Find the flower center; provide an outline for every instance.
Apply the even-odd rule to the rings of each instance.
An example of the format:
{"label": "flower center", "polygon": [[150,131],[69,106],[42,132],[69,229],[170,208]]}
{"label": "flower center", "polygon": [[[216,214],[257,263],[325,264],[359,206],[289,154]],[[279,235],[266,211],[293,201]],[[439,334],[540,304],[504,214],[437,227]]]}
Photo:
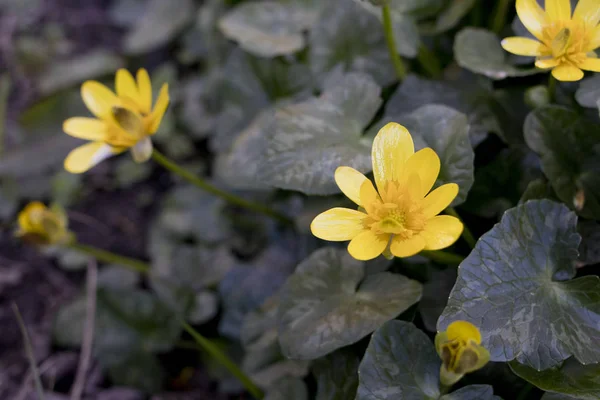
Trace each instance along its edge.
{"label": "flower center", "polygon": [[544,56],[553,58],[561,64],[566,63],[576,65],[580,64],[587,58],[586,51],[588,41],[584,26],[573,21],[556,21],[543,30],[543,41],[548,50]]}
{"label": "flower center", "polygon": [[130,147],[134,145],[147,134],[147,120],[146,116],[122,107],[115,106],[112,110],[112,116],[116,125],[109,128],[107,136],[105,140],[107,144],[119,147]]}

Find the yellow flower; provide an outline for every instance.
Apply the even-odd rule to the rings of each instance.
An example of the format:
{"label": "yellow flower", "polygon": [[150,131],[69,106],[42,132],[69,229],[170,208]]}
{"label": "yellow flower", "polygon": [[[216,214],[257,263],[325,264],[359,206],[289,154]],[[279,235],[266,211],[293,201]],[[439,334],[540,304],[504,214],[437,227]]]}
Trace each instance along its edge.
{"label": "yellow flower", "polygon": [[388,123],[378,133],[373,142],[372,153],[373,172],[377,188],[361,173],[350,167],[339,167],[335,172],[335,179],[342,192],[360,207],[359,211],[345,208],[334,208],[320,214],[312,221],[311,230],[316,237],[332,241],[350,241],[348,251],[357,260],[373,259],[386,251],[397,257],[413,256],[422,250],[438,250],[449,246],[455,242],[462,232],[464,226],[457,218],[445,215],[436,215],[449,206],[458,193],[458,185],[452,183],[443,185],[429,193],[435,182],[440,170],[440,160],[436,153],[429,147],[415,153],[412,137],[406,128],[396,123]]}
{"label": "yellow flower", "polygon": [[518,55],[536,57],[536,67],[544,69],[552,68],[552,75],[559,81],[578,81],[584,77],[583,70],[600,72],[600,60],[593,51],[600,46],[600,0],[579,0],[572,16],[570,0],[546,0],[544,11],[535,0],[516,0],[516,6],[517,13],[521,21],[537,40],[524,37],[510,37],[503,40],[502,45],[505,50]]}
{"label": "yellow flower", "polygon": [[92,141],[71,151],[65,160],[64,165],[66,170],[73,173],[82,173],[109,157],[130,149],[135,162],[142,162],[148,160],[152,153],[152,143],[149,136],[157,131],[169,103],[168,84],[164,84],[161,89],[155,105],[152,110],[152,89],[149,76],[145,68],[137,71],[137,82],[127,70],[119,69],[116,75],[116,94],[100,83],[95,81],[87,81],[82,85],[81,90],[83,101],[96,118],[76,117],[66,120],[63,125],[63,130],[68,134],[75,137]]}
{"label": "yellow flower", "polygon": [[452,385],[462,378],[464,374],[472,372],[481,368],[489,361],[490,357],[488,350],[481,346],[481,334],[477,327],[466,321],[455,321],[450,324],[445,332],[439,332],[435,338],[435,346],[438,354],[442,360],[442,364],[440,372],[440,379],[443,384],[448,386]]}
{"label": "yellow flower", "polygon": [[43,204],[39,202],[31,202],[18,214],[18,228],[15,235],[25,240],[37,245],[64,244],[70,242],[75,236],[67,229],[68,221],[66,214],[60,206],[54,205],[48,208]]}

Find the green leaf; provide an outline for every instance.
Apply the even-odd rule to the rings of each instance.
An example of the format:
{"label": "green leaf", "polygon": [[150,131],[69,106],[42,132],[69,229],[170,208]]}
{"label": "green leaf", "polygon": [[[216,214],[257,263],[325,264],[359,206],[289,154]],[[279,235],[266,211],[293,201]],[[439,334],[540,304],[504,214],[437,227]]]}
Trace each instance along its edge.
{"label": "green leaf", "polygon": [[215,317],[218,311],[218,296],[212,291],[205,290],[195,294],[193,305],[187,316],[186,320],[193,324],[197,324],[197,325],[205,323]]}
{"label": "green leaf", "polygon": [[381,103],[380,88],[369,76],[361,74],[349,74],[316,98],[300,103],[277,109],[268,134],[267,147],[262,158],[257,160],[260,166],[257,179],[267,184],[280,188],[300,191],[306,194],[317,194],[322,195],[340,193],[333,176],[336,168],[343,165],[352,167],[364,173],[371,169],[371,144],[369,140],[362,137],[363,130],[373,117]]}
{"label": "green leaf", "polygon": [[301,50],[305,45],[303,31],[311,27],[318,16],[318,10],[309,8],[293,3],[282,3],[275,1],[259,1],[261,2],[242,3],[227,13],[219,22],[219,28],[225,36],[237,42],[245,50],[258,56],[269,57],[291,54]]}
{"label": "green leaf", "polygon": [[118,69],[125,65],[124,60],[115,54],[104,50],[96,50],[70,59],[65,61],[53,62],[49,64],[49,68],[45,70],[37,80],[37,88],[42,96],[47,96],[61,90],[67,89],[73,86],[79,85],[84,81],[100,77],[114,73]]}
{"label": "green leaf", "polygon": [[151,394],[159,392],[162,388],[166,373],[157,357],[151,354],[141,351],[139,351],[131,354],[119,364],[109,367],[108,372],[113,385],[132,387]]}
{"label": "green leaf", "polygon": [[358,376],[359,358],[348,349],[341,349],[315,361],[313,368],[313,372],[317,385],[317,392],[315,400],[339,400],[352,399],[356,394],[358,386]]}
{"label": "green leaf", "polygon": [[503,50],[500,44],[500,39],[493,33],[484,29],[467,27],[460,31],[456,36],[454,47],[455,59],[460,66],[476,73],[482,74],[493,79],[504,79],[508,77],[516,77],[532,75],[542,71],[535,68],[523,69],[519,69],[508,63],[507,58],[507,52]]}
{"label": "green leaf", "polygon": [[276,383],[265,395],[264,400],[308,400],[308,390],[305,384],[302,380],[295,378],[283,378]]}
{"label": "green leaf", "polygon": [[229,150],[236,138],[262,110],[277,102],[283,102],[291,99],[308,97],[308,93],[312,88],[311,73],[307,66],[297,63],[286,63],[279,59],[258,59],[239,50],[233,50],[228,58],[223,69],[223,80],[218,89],[222,104],[222,108],[216,122],[215,133],[210,142],[211,148],[218,152]]}
{"label": "green leaf", "polygon": [[361,72],[371,74],[379,85],[385,86],[396,80],[394,69],[387,49],[383,30],[380,22],[377,17],[363,10],[351,0],[332,0],[327,2],[320,18],[311,31],[309,38],[309,60],[312,71],[324,81],[326,74],[337,68],[341,68],[343,72]]}
{"label": "green leaf", "polygon": [[580,221],[577,228],[580,235],[583,237],[579,249],[579,257],[577,265],[578,267],[600,263],[600,223],[592,221]]}
{"label": "green leaf", "polygon": [[456,391],[441,397],[440,400],[503,400],[499,397],[493,395],[493,390],[492,386],[486,385],[471,385],[462,388]]}
{"label": "green leaf", "polygon": [[574,264],[581,237],[576,232],[576,215],[568,210],[564,205],[547,200],[533,200],[507,211],[498,225],[479,239],[474,250],[460,265],[457,282],[449,297],[448,305],[438,322],[438,331],[444,331],[453,320],[465,320],[471,322],[481,330],[483,344],[490,352],[492,361],[509,361],[513,359],[537,369],[545,369],[556,365],[572,355],[583,363],[600,362],[600,349],[592,343],[600,341],[600,281],[597,276],[587,276],[572,280],[575,275]]}
{"label": "green leaf", "polygon": [[436,353],[433,344],[426,334],[418,329],[411,323],[403,321],[394,320],[386,323],[375,331],[370,341],[365,354],[359,366],[359,385],[356,400],[384,400],[407,399],[423,400],[438,399],[440,395],[439,376],[441,361]]}
{"label": "green leaf", "polygon": [[132,289],[136,287],[140,281],[140,273],[131,270],[125,269],[121,266],[117,265],[106,265],[98,273],[98,279],[97,284],[98,288],[121,289]]}
{"label": "green leaf", "polygon": [[469,139],[469,129],[467,117],[463,114],[449,107],[438,105],[428,105],[420,108],[407,115],[393,117],[388,116],[379,122],[369,131],[373,134],[390,121],[398,122],[406,127],[412,135],[416,151],[429,146],[439,155],[441,162],[441,168],[435,187],[447,183],[455,183],[459,185],[459,192],[451,206],[458,205],[465,200],[474,180],[474,152]]}
{"label": "green leaf", "polygon": [[575,93],[575,97],[578,103],[583,107],[596,108],[598,107],[598,102],[600,99],[600,75],[596,74],[592,76],[581,81],[579,88]]}
{"label": "green leaf", "polygon": [[546,392],[542,397],[541,400],[576,400],[579,398],[562,394]]}
{"label": "green leaf", "polygon": [[509,364],[514,373],[538,387],[546,391],[567,395],[572,395],[572,398],[587,400],[597,400],[600,396],[600,364],[582,365],[572,358],[564,362],[561,366],[540,371],[518,363],[513,361]]}
{"label": "green leaf", "polygon": [[162,0],[151,0],[146,3],[146,7],[143,13],[135,23],[132,28],[125,36],[123,40],[124,51],[128,54],[133,55],[138,55],[166,44],[170,41],[187,25],[191,22],[195,14],[195,8],[193,0],[173,0],[166,2]]}
{"label": "green leaf", "polygon": [[448,297],[456,281],[457,273],[455,267],[450,267],[443,270],[437,270],[430,266],[431,272],[431,277],[423,286],[423,293],[421,301],[419,303],[419,311],[425,327],[428,331],[436,332],[436,327],[437,321],[446,306]]}
{"label": "green leaf", "polygon": [[420,25],[420,30],[425,34],[436,35],[447,31],[455,27],[460,21],[460,20],[466,16],[476,3],[476,0],[450,0],[442,11],[438,15],[433,23]]}
{"label": "green leaf", "polygon": [[417,282],[396,274],[385,272],[364,276],[364,264],[354,259],[345,250],[330,248],[319,249],[301,263],[282,289],[278,318],[279,323],[279,339],[283,352],[287,357],[297,359],[315,359],[342,347],[355,343],[379,327],[385,322],[397,316],[419,300],[421,295],[421,285]]}
{"label": "green leaf", "polygon": [[543,171],[550,181],[558,197],[571,208],[576,208],[577,197],[583,195],[583,208],[577,210],[579,214],[587,218],[600,219],[600,176],[597,172],[600,168],[600,125],[588,120],[576,112],[559,106],[549,106],[532,111],[527,118],[524,127],[525,138],[529,147],[541,156]]}

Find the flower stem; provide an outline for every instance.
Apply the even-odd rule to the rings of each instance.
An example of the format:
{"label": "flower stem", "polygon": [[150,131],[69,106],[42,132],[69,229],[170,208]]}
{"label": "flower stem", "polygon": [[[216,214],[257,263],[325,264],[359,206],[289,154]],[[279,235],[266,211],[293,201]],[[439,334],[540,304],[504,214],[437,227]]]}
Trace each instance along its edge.
{"label": "flower stem", "polygon": [[230,193],[224,191],[218,188],[181,167],[156,150],[154,148],[152,155],[155,161],[170,171],[178,175],[190,183],[209,193],[219,197],[231,204],[266,215],[288,225],[293,225],[293,221],[286,216],[273,210],[265,205],[249,201]]}
{"label": "flower stem", "polygon": [[441,65],[438,59],[434,53],[425,45],[420,45],[418,53],[417,58],[419,62],[425,71],[432,77],[437,79],[441,77],[442,73]]}
{"label": "flower stem", "polygon": [[432,251],[424,250],[417,254],[427,258],[433,261],[441,264],[452,265],[457,265],[461,263],[464,259],[464,257],[452,253],[436,250],[438,251]]}
{"label": "flower stem", "polygon": [[183,327],[193,338],[196,342],[201,347],[216,360],[229,370],[236,378],[238,378],[243,385],[254,398],[261,399],[265,396],[262,392],[240,368],[215,345],[211,341],[200,334],[191,326],[186,322],[182,322]]}
{"label": "flower stem", "polygon": [[464,239],[471,248],[474,248],[476,244],[476,240],[471,232],[464,222],[453,207],[447,207],[446,212],[450,215],[455,217],[462,221],[464,226],[462,234],[463,239]]}
{"label": "flower stem", "polygon": [[389,6],[386,1],[382,7],[382,14],[384,31],[388,49],[389,53],[391,59],[398,79],[401,81],[404,79],[407,73],[406,68],[396,49],[395,38],[394,40],[393,27]]}
{"label": "flower stem", "polygon": [[491,29],[494,33],[499,34],[502,30],[506,23],[506,19],[510,3],[514,0],[499,0],[496,4],[496,6],[491,23]]}
{"label": "flower stem", "polygon": [[113,253],[109,251],[103,250],[95,247],[75,242],[67,245],[66,247],[76,250],[89,255],[102,262],[118,264],[138,272],[145,273],[149,273],[150,269],[150,265],[139,260],[130,258]]}
{"label": "flower stem", "polygon": [[548,91],[550,102],[551,104],[555,102],[556,100],[556,88],[557,84],[556,80],[552,74],[550,72],[548,80]]}

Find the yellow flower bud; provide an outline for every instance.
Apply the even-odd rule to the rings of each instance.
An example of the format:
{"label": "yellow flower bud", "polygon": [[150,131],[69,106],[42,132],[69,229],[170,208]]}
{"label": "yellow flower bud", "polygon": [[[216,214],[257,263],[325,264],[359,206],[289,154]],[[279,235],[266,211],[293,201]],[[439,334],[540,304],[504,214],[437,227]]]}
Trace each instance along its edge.
{"label": "yellow flower bud", "polygon": [[442,364],[440,372],[440,379],[442,384],[448,386],[452,385],[462,378],[464,374],[472,372],[481,368],[489,361],[490,355],[487,349],[481,346],[481,335],[479,329],[472,324],[466,321],[455,321],[449,325],[446,331],[438,333],[435,338],[435,346],[438,354],[442,360]]}
{"label": "yellow flower bud", "polygon": [[38,245],[64,244],[73,240],[74,236],[67,228],[68,224],[68,220],[65,212],[60,206],[54,205],[49,208],[39,202],[31,202],[18,214],[18,228],[15,235],[26,241]]}

